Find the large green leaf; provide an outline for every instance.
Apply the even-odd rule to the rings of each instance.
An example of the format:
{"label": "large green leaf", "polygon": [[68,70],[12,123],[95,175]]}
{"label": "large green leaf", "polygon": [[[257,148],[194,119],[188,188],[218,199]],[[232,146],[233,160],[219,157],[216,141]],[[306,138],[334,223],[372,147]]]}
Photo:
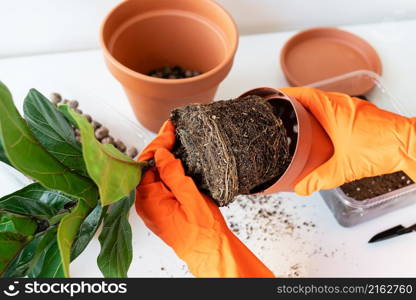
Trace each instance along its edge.
{"label": "large green leaf", "polygon": [[9,266],[6,271],[3,275],[3,277],[24,277],[28,275],[35,270],[41,260],[41,263],[43,268],[43,263],[42,259],[53,242],[56,244],[56,227],[51,227],[51,228],[38,234],[28,243],[14,260]]}
{"label": "large green leaf", "polygon": [[24,101],[24,116],[31,130],[34,134],[39,142],[44,146],[46,150],[71,170],[75,171],[83,175],[87,175],[85,164],[83,159],[81,146],[75,137],[74,131],[69,123],[61,112],[45,97],[35,89],[31,89]]}
{"label": "large green leaf", "polygon": [[64,271],[64,265],[62,262],[61,254],[56,237],[51,243],[50,247],[45,251],[43,256],[38,267],[38,270],[35,270],[35,273],[30,276],[31,278],[34,275],[39,278],[61,278],[66,277]]}
{"label": "large green leaf", "polygon": [[11,164],[5,153],[4,148],[2,144],[1,137],[0,139],[0,161],[1,161],[7,164],[11,165]]}
{"label": "large green leaf", "polygon": [[42,219],[50,220],[57,215],[65,210],[65,206],[72,201],[76,201],[79,199],[57,191],[48,189],[37,183],[33,183],[13,193],[0,198],[0,211],[5,210],[14,212],[20,214],[32,216]]}
{"label": "large green leaf", "polygon": [[23,235],[19,233],[13,232],[0,232],[0,275],[2,275],[8,267],[9,265],[15,258],[30,240],[31,240],[32,236]]}
{"label": "large green leaf", "polygon": [[135,191],[133,190],[130,194],[119,201],[109,206],[108,210],[104,218],[103,225],[103,229],[99,237],[99,239],[101,246],[101,250],[97,260],[98,266],[105,277],[114,277],[123,278],[127,277],[127,273],[132,260],[132,234],[130,225],[128,219],[129,211],[135,200]]}
{"label": "large green leaf", "polygon": [[137,162],[123,154],[110,144],[101,144],[96,140],[92,126],[84,117],[70,110],[68,106],[63,106],[61,109],[68,112],[77,123],[81,133],[81,141],[84,159],[87,167],[88,173],[97,185],[99,189],[100,198],[102,206],[106,206],[119,200],[130,193],[138,184],[141,178],[141,174],[144,163]]}
{"label": "large green leaf", "polygon": [[69,277],[69,266],[71,258],[71,249],[75,239],[76,239],[78,232],[83,221],[91,210],[85,203],[84,201],[79,201],[70,214],[69,214],[62,219],[58,226],[57,241],[59,248],[60,253],[60,257],[62,261],[62,266],[65,277]]}
{"label": "large green leaf", "polygon": [[91,208],[95,207],[97,199],[97,192],[96,187],[92,181],[71,171],[48,152],[45,149],[37,140],[29,128],[27,124],[22,118],[14,105],[11,94],[5,85],[0,82],[0,134],[7,157],[14,167],[26,175],[35,179],[40,182],[43,186],[53,190],[58,190],[85,199]]}
{"label": "large green leaf", "polygon": [[38,227],[38,223],[34,218],[3,211],[0,211],[0,232],[12,232],[21,234],[25,236],[29,236],[35,233]]}
{"label": "large green leaf", "polygon": [[106,207],[103,208],[100,204],[97,204],[96,208],[83,220],[76,238],[72,246],[71,261],[75,260],[85,249],[95,234],[102,220],[102,218],[106,210]]}

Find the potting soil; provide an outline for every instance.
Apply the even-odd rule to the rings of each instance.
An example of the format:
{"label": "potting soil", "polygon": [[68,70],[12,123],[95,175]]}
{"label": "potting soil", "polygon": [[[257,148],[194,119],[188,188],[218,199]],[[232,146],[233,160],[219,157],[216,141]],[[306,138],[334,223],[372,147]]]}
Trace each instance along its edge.
{"label": "potting soil", "polygon": [[262,98],[257,96],[245,96],[247,97],[224,101],[219,101],[205,105],[191,105],[178,108],[172,112],[171,117],[176,129],[177,140],[173,153],[182,160],[186,173],[193,178],[199,188],[212,197],[220,207],[233,201],[238,194],[249,194],[259,187],[276,180],[285,171],[290,160],[289,145],[285,128],[281,119],[273,113],[273,107]]}
{"label": "potting soil", "polygon": [[396,190],[414,183],[404,172],[399,171],[394,173],[378,176],[365,178],[348,183],[341,186],[342,191],[348,196],[356,200],[360,201],[378,196]]}

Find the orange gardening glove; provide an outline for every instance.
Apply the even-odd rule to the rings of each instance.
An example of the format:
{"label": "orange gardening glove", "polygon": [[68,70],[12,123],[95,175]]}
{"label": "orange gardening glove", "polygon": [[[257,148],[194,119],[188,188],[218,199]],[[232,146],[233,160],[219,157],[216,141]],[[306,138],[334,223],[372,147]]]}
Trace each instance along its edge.
{"label": "orange gardening glove", "polygon": [[185,175],[183,167],[180,160],[175,158],[170,151],[173,147],[175,140],[174,126],[171,122],[167,121],[154,141],[148,145],[138,159],[142,161],[154,159],[156,167],[146,171],[142,180],[137,189],[136,210],[148,227],[176,252],[181,259],[186,262],[191,273],[197,277],[273,277],[273,273],[229,230],[219,209],[212,199],[200,192],[191,178]]}
{"label": "orange gardening glove", "polygon": [[416,183],[416,119],[404,117],[378,108],[370,102],[351,97],[345,94],[325,92],[310,88],[283,88],[282,91],[302,103],[304,107],[310,111],[320,123],[330,138],[334,146],[334,154],[330,159],[306,176],[295,187],[295,192],[300,195],[308,195],[318,190],[334,188],[346,183],[366,177],[381,175],[398,171],[403,171]]}

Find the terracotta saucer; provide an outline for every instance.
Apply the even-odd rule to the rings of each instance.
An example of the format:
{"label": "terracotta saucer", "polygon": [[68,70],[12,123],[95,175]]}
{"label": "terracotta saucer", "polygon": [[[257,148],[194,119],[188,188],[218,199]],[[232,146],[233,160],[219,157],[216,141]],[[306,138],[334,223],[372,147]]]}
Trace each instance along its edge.
{"label": "terracotta saucer", "polygon": [[[294,86],[304,86],[315,82],[358,70],[370,70],[380,75],[382,69],[380,59],[377,53],[371,45],[361,38],[349,32],[330,27],[317,27],[299,33],[294,36],[286,43],[281,52],[280,60],[281,66],[289,83]],[[356,95],[365,94],[373,88],[374,83],[367,81],[352,84],[347,83],[342,86],[338,86],[336,91]],[[325,89],[331,89],[330,86]]]}

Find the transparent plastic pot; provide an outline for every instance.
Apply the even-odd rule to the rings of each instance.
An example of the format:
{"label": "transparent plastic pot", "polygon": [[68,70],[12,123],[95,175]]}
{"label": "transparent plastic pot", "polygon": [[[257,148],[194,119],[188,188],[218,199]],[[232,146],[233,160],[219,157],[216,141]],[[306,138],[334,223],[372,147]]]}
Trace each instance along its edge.
{"label": "transparent plastic pot", "polygon": [[[320,191],[321,195],[341,226],[350,227],[375,218],[403,207],[416,203],[416,184],[412,184],[407,186],[376,197],[360,201],[354,199],[346,195],[339,187],[334,189]],[[370,71],[360,70],[311,84],[307,86],[329,91],[339,91],[347,87],[351,87],[364,81],[373,85],[373,89],[364,95],[368,100],[383,109],[404,115],[409,115],[403,108],[403,105],[390,94],[383,84],[380,76]]]}

